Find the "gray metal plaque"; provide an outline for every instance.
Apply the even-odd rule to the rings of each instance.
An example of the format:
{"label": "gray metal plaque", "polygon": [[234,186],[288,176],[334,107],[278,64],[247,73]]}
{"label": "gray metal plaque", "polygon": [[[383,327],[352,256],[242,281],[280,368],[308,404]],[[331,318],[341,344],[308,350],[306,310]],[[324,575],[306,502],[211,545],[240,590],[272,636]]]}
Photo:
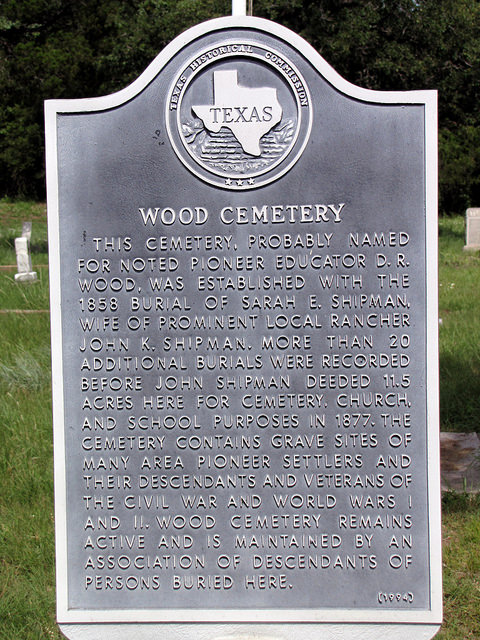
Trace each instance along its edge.
{"label": "gray metal plaque", "polygon": [[438,453],[435,182],[435,92],[378,93],[347,84],[306,42],[278,25],[251,18],[225,18],[198,26],[175,40],[128,89],[100,99],[46,102],[52,297],[59,621],[70,624],[139,622],[438,623],[441,615]]}

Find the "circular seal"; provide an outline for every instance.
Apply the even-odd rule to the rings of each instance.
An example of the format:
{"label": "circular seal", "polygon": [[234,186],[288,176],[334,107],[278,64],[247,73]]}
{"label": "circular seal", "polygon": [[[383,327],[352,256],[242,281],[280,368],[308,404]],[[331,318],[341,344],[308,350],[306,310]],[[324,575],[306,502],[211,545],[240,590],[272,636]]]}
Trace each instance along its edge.
{"label": "circular seal", "polygon": [[299,158],[308,140],[312,123],[312,105],[307,85],[297,69],[284,55],[257,43],[241,41],[226,41],[220,45],[206,49],[190,60],[176,76],[168,94],[166,109],[166,123],[169,139],[178,157],[190,171],[203,180],[216,186],[234,190],[245,190],[268,184],[285,174]]}

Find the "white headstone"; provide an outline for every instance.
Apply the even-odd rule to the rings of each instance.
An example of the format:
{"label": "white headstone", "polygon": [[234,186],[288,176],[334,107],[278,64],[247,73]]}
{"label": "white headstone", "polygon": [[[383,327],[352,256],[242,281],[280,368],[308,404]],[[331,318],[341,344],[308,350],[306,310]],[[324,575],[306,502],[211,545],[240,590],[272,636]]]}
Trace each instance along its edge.
{"label": "white headstone", "polygon": [[464,248],[466,250],[480,250],[480,208],[468,208],[466,211],[466,244]]}
{"label": "white headstone", "polygon": [[32,271],[32,267],[29,249],[29,243],[27,238],[23,236],[15,239],[15,246],[18,272],[15,276],[15,281],[25,282],[38,280],[36,272]]}

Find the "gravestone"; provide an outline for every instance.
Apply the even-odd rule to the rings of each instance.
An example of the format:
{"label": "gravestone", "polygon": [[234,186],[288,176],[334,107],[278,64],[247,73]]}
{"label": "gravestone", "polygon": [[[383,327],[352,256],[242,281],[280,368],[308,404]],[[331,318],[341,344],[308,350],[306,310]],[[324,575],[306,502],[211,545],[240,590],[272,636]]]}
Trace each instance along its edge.
{"label": "gravestone", "polygon": [[463,250],[480,250],[480,208],[468,208],[466,211],[466,243]]}
{"label": "gravestone", "polygon": [[31,239],[32,229],[32,222],[30,221],[24,221],[22,224],[22,237],[28,238],[27,239],[30,244]]}
{"label": "gravestone", "polygon": [[32,271],[32,267],[30,249],[30,244],[32,229],[32,221],[24,221],[22,225],[22,236],[15,239],[15,246],[17,265],[17,273],[14,277],[16,282],[32,282],[37,280],[37,273]]}
{"label": "gravestone", "polygon": [[82,100],[58,100],[46,102],[49,232],[53,351],[58,619],[62,632],[71,639],[290,638],[432,638],[441,620],[441,551],[439,498],[436,255],[436,93],[429,91],[380,93],[346,83],[302,38],[276,24],[256,18],[234,17],[214,20],[188,30],[169,45],[131,86],[111,96]]}

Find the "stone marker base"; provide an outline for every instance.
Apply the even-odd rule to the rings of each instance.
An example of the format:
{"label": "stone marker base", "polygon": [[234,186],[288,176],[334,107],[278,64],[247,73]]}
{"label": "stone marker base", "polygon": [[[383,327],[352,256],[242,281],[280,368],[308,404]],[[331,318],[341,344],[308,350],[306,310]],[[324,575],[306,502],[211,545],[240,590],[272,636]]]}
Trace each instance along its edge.
{"label": "stone marker base", "polygon": [[470,433],[442,432],[440,435],[441,457],[441,483],[442,491],[446,491],[451,490],[459,492],[465,491],[475,493],[480,491],[480,436],[476,433]]}
{"label": "stone marker base", "polygon": [[35,272],[25,272],[21,273],[17,273],[14,277],[16,282],[32,282],[37,281],[37,273]]}
{"label": "stone marker base", "polygon": [[440,629],[440,625],[415,624],[269,624],[146,624],[108,624],[60,625],[61,632],[70,640],[213,640],[387,640],[430,640]]}

